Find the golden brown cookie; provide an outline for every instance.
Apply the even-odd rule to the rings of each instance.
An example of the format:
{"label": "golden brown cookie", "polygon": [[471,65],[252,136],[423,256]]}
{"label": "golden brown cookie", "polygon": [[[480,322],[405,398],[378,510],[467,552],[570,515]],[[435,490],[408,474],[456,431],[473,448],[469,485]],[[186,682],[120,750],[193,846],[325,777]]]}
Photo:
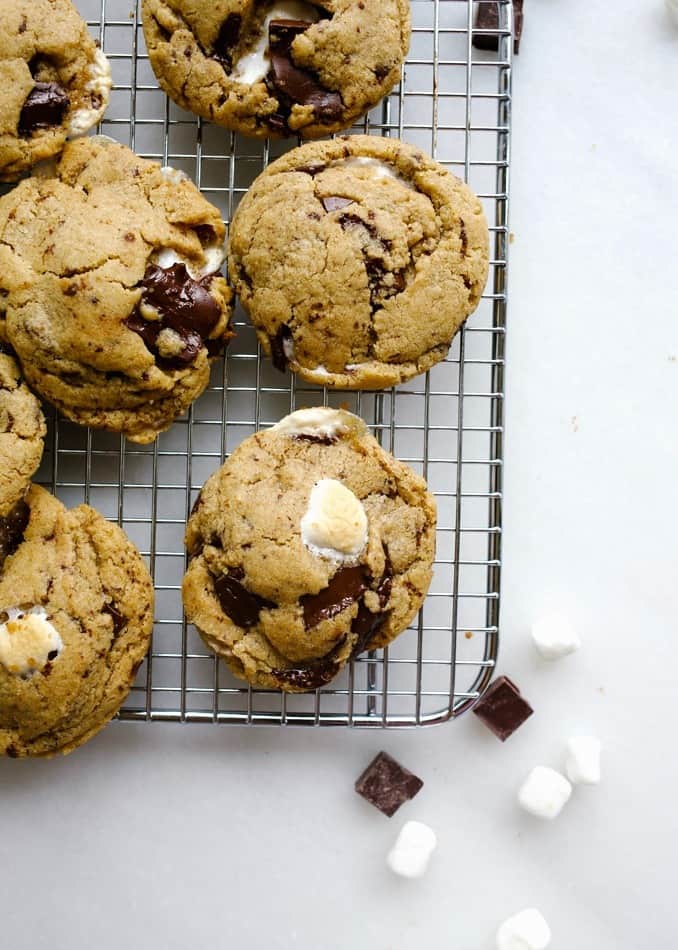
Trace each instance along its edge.
{"label": "golden brown cookie", "polygon": [[84,22],[70,0],[0,0],[0,181],[13,181],[37,162],[58,155],[68,138],[82,135],[100,121],[108,103],[111,86],[111,71],[109,62],[90,36]]}
{"label": "golden brown cookie", "polygon": [[479,200],[464,183],[417,149],[395,139],[366,136],[350,136],[296,148],[271,164],[256,180],[236,211],[229,237],[229,276],[255,327],[263,348],[281,371],[288,367],[307,381],[347,389],[386,388],[425,371],[446,356],[453,336],[479,303],[488,273],[489,243],[487,223]]}
{"label": "golden brown cookie", "polygon": [[353,655],[388,643],[406,628],[421,605],[430,584],[435,547],[436,507],[423,479],[382,449],[359,418],[342,410],[317,408],[293,412],[272,428],[248,438],[207,481],[197,501],[187,527],[186,542],[191,560],[182,586],[186,614],[208,644],[236,674],[255,685],[297,692],[316,688],[330,681]]}
{"label": "golden brown cookie", "polygon": [[33,486],[27,495],[21,519],[15,519],[13,540],[0,549],[0,753],[13,757],[69,752],[95,734],[114,716],[130,690],[138,668],[148,649],[153,620],[153,585],[142,558],[123,532],[88,506],[80,506],[70,511],[43,489]]}
{"label": "golden brown cookie", "polygon": [[187,0],[143,0],[142,10],[144,31],[151,64],[163,90],[179,105],[215,123],[254,137],[300,135],[313,139],[348,127],[359,117],[379,102],[398,81],[410,38],[410,13],[408,0],[273,0],[224,0],[200,4]]}
{"label": "golden brown cookie", "polygon": [[[23,381],[18,365],[11,355],[0,350],[0,519],[8,514],[17,502],[22,499],[33,475],[39,466],[43,452],[43,442],[46,431],[45,421],[39,402]],[[2,547],[2,526],[0,522],[0,550]]]}
{"label": "golden brown cookie", "polygon": [[176,171],[139,158],[128,149],[100,136],[67,144],[53,178],[26,179],[0,201],[0,335],[13,346],[29,385],[74,422],[124,433],[132,441],[149,442],[183,413],[208,384],[210,363],[229,340],[232,292],[219,272],[223,259],[225,229],[218,211],[203,198],[193,183]]}

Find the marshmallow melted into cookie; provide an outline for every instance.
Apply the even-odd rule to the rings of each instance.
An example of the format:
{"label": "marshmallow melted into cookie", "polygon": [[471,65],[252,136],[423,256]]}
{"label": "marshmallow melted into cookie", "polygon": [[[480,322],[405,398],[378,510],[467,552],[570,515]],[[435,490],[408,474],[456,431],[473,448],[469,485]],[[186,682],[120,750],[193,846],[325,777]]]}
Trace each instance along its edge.
{"label": "marshmallow melted into cookie", "polygon": [[63,642],[56,628],[52,625],[44,608],[40,606],[35,606],[28,609],[18,608],[9,608],[4,611],[5,621],[0,624],[0,664],[8,673],[27,679],[40,672],[47,676],[52,665],[63,649]]}

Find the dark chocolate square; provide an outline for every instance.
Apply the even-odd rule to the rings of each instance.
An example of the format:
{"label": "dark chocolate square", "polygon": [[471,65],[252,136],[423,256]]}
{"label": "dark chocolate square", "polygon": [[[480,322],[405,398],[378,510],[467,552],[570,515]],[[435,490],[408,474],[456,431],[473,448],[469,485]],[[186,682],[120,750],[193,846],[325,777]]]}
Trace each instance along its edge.
{"label": "dark chocolate square", "polygon": [[533,713],[533,709],[522,696],[518,687],[507,676],[501,676],[494,681],[472,710],[494,734],[503,742],[517,730]]}
{"label": "dark chocolate square", "polygon": [[[499,47],[499,37],[496,33],[490,35],[474,31],[491,30],[497,30],[499,26],[499,8],[496,0],[482,0],[478,5],[473,36],[473,45],[478,49],[496,51]],[[523,27],[523,0],[514,0],[514,53],[518,54]]]}
{"label": "dark chocolate square", "polygon": [[389,755],[382,751],[375,758],[356,781],[354,790],[388,817],[392,817],[402,804],[415,796],[423,786],[423,781],[401,765]]}

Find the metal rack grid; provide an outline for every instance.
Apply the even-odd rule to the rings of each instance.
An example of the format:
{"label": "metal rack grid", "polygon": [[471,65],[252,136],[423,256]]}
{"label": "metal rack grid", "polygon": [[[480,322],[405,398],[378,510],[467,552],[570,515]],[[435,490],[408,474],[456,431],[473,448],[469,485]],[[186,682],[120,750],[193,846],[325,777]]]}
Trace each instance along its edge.
{"label": "metal rack grid", "polygon": [[[423,148],[465,180],[481,196],[492,232],[490,277],[482,303],[455,340],[446,361],[406,384],[387,392],[328,392],[277,372],[260,355],[254,332],[239,309],[236,314],[237,337],[213,372],[210,387],[189,412],[151,446],[136,446],[113,434],[82,429],[50,414],[47,446],[39,478],[67,504],[90,503],[122,526],[147,558],[156,583],[156,619],[152,650],[120,715],[121,719],[358,726],[411,726],[442,722],[468,708],[491,679],[498,646],[501,521],[503,387],[506,298],[512,2],[499,0],[498,53],[477,52],[471,44],[474,7],[472,0],[413,0],[411,48],[400,85],[355,131],[399,137]],[[180,589],[185,563],[183,532],[192,504],[205,479],[245,437],[299,406],[344,404],[364,418],[381,444],[426,477],[438,503],[437,558],[431,591],[416,623],[388,648],[359,657],[332,683],[312,694],[294,695],[246,687],[218,663],[183,617]],[[175,107],[158,88],[146,56],[139,7],[133,0],[77,0],[77,5],[112,62],[115,87],[101,130],[142,154],[186,171],[229,222],[241,196],[271,159],[297,143],[259,143],[214,127]]]}

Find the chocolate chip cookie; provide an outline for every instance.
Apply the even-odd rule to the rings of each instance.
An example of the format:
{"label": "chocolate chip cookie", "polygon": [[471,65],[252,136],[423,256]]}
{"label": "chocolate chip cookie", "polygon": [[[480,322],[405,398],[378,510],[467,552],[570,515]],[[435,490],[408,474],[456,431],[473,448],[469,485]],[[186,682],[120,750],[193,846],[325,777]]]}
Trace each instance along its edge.
{"label": "chocolate chip cookie", "polygon": [[386,388],[425,371],[445,357],[455,333],[479,303],[488,273],[489,240],[487,223],[479,200],[465,184],[417,149],[395,139],[353,135],[294,149],[270,165],[257,179],[236,212],[229,237],[229,275],[255,326],[262,347],[281,371],[288,366],[307,381],[347,389]]}
{"label": "chocolate chip cookie", "polygon": [[86,25],[70,0],[0,0],[0,181],[13,181],[38,161],[58,155],[67,138],[82,135],[100,121],[108,103],[111,86],[110,63],[88,33]]}
{"label": "chocolate chip cookie", "polygon": [[0,753],[13,757],[50,755],[56,752],[69,752],[95,734],[113,717],[127,695],[149,644],[153,618],[153,586],[142,557],[121,530],[84,504],[70,511],[43,489],[33,486],[26,495],[21,518],[15,519],[12,538],[0,549]]}
{"label": "chocolate chip cookie", "polygon": [[237,675],[255,685],[299,693],[327,684],[351,658],[362,651],[387,644],[407,627],[423,601],[431,579],[435,545],[436,508],[423,480],[381,448],[361,419],[345,411],[319,408],[295,411],[272,428],[249,437],[207,481],[197,501],[187,527],[186,542],[191,560],[182,585],[186,613],[207,643]]}
{"label": "chocolate chip cookie", "polygon": [[53,178],[32,177],[0,200],[0,335],[14,347],[29,385],[74,422],[123,433],[135,442],[150,442],[182,413],[208,384],[210,363],[229,340],[232,292],[218,271],[223,261],[225,229],[218,211],[203,198],[193,183],[176,171],[137,157],[127,148],[97,136],[67,144]]}
{"label": "chocolate chip cookie", "polygon": [[360,116],[379,102],[398,81],[410,38],[410,16],[408,0],[268,0],[224,0],[200,5],[188,0],[142,0],[143,25],[151,64],[163,90],[179,105],[219,125],[256,137],[300,135],[313,139],[348,127]]}
{"label": "chocolate chip cookie", "polygon": [[[46,431],[45,420],[37,399],[24,383],[18,366],[12,356],[0,349],[0,517],[6,516],[23,497],[32,477],[40,464],[43,451],[43,442]],[[2,529],[0,525],[0,551],[2,548]]]}

